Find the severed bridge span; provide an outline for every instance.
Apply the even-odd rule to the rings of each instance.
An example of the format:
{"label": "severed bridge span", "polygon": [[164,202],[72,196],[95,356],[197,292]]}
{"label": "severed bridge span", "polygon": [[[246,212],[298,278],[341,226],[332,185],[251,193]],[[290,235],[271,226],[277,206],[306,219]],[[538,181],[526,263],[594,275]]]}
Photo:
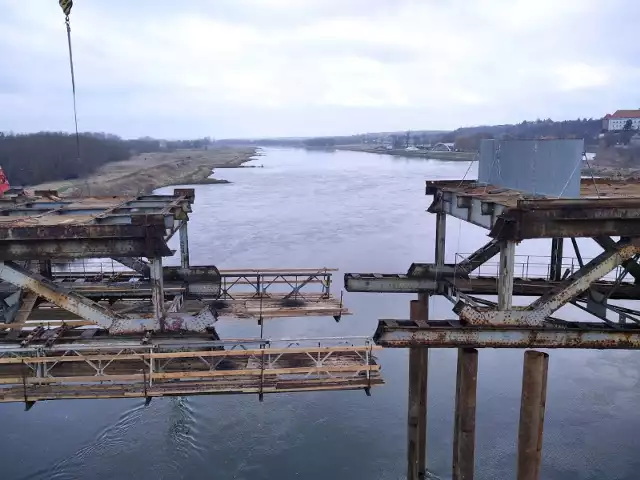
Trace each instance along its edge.
{"label": "severed bridge span", "polygon": [[[431,264],[414,263],[401,272],[345,274],[345,290],[380,294],[415,293],[406,319],[381,319],[373,336],[296,339],[224,339],[217,334],[216,323],[221,317],[252,318],[259,322],[278,317],[325,316],[339,320],[349,312],[331,290],[333,270],[327,268],[246,270],[220,270],[214,266],[193,266],[189,260],[188,220],[195,197],[192,189],[176,189],[172,195],[60,198],[52,191],[38,191],[32,196],[13,191],[0,200],[0,402],[24,402],[28,409],[40,400],[87,398],[146,398],[173,395],[295,392],[329,390],[365,390],[383,384],[375,354],[382,348],[409,348],[407,478],[418,479],[427,476],[426,437],[428,358],[429,348],[457,348],[458,358],[452,472],[455,479],[474,478],[476,388],[479,348],[521,348],[525,350],[518,446],[518,479],[539,478],[549,353],[533,349],[640,349],[640,311],[611,302],[640,299],[640,182],[582,178],[578,198],[557,198],[466,180],[426,182],[426,195],[433,200],[428,212],[436,217],[435,261]],[[457,257],[454,264],[445,262],[446,215],[486,228],[490,240],[474,253]],[[552,239],[549,256],[543,259],[521,258],[515,254],[516,243],[543,238]],[[427,299],[437,294],[452,301],[451,319],[431,319]],[[582,257],[576,238],[593,238],[603,251],[593,259]],[[175,254],[166,243],[176,233],[180,240],[180,267],[164,266],[162,258]],[[558,311],[569,304],[585,313],[582,321],[564,320]],[[527,306],[515,307],[513,296],[533,297]]]}

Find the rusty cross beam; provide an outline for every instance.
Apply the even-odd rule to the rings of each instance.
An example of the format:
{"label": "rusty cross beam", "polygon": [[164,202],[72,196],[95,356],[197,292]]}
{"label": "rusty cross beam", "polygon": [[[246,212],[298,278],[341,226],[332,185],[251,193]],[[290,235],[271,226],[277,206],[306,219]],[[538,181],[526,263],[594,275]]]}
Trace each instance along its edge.
{"label": "rusty cross beam", "polygon": [[[622,264],[629,272],[634,278],[636,283],[640,283],[640,266],[634,259],[629,259],[622,263]],[[613,239],[608,236],[599,236],[592,239],[606,251],[607,250],[616,249],[616,243]]]}
{"label": "rusty cross beam", "polygon": [[375,343],[386,348],[426,347],[431,348],[573,348],[588,349],[640,349],[640,326],[633,324],[626,324],[620,330],[603,323],[591,322],[566,322],[557,326],[549,325],[542,326],[488,325],[467,326],[455,320],[428,321],[421,325],[411,320],[380,320],[374,338]]}
{"label": "rusty cross beam", "polygon": [[461,273],[470,273],[485,263],[500,252],[500,241],[494,239],[489,242],[474,252],[462,261],[456,264],[456,270]]}
{"label": "rusty cross beam", "polygon": [[624,239],[615,244],[615,248],[602,253],[576,272],[552,287],[543,295],[526,308],[522,309],[509,308],[504,310],[498,311],[494,309],[473,307],[460,301],[454,308],[454,312],[458,314],[462,322],[472,325],[502,325],[506,324],[523,325],[542,325],[547,317],[564,305],[568,303],[589,288],[591,284],[611,271],[616,267],[636,254],[639,250],[638,246],[628,240]]}

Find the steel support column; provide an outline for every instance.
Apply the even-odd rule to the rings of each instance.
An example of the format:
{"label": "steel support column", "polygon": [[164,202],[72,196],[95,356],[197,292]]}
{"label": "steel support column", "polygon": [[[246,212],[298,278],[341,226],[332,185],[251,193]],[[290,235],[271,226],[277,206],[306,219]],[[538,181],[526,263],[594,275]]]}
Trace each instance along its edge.
{"label": "steel support column", "polygon": [[476,409],[477,376],[478,366],[478,350],[471,348],[460,348],[458,354],[455,408],[454,419],[453,453],[452,480],[472,480],[474,476],[475,454],[475,431]]}
{"label": "steel support column", "polygon": [[552,248],[551,255],[550,272],[549,279],[555,281],[560,281],[562,278],[563,245],[563,238],[552,238]]}
{"label": "steel support column", "polygon": [[517,468],[517,480],[537,480],[540,475],[540,469],[547,384],[548,354],[531,350],[525,352],[524,358],[521,405],[519,426]]}
{"label": "steel support column", "polygon": [[160,326],[161,330],[164,330],[165,323],[164,321],[165,313],[164,297],[163,278],[162,257],[156,257],[154,258],[150,258],[150,277],[152,293],[152,302],[155,318]]}
{"label": "steel support column", "polygon": [[50,259],[45,259],[47,260],[40,260],[38,263],[38,270],[39,274],[43,276],[43,277],[50,278],[52,277],[52,264]]}
{"label": "steel support column", "polygon": [[[421,480],[425,478],[426,472],[427,391],[428,367],[428,349],[420,347],[409,349],[409,383],[408,406],[408,465],[407,476],[408,480]],[[428,317],[428,294],[419,294],[419,299],[410,301],[410,317],[417,321],[426,321]]]}
{"label": "steel support column", "polygon": [[498,310],[509,310],[512,305],[514,271],[515,253],[515,242],[511,241],[502,241],[500,247],[500,258],[498,288]]}
{"label": "steel support column", "polygon": [[181,263],[182,268],[188,268],[190,264],[189,261],[189,252],[188,231],[187,222],[183,221],[179,228],[180,249]]}
{"label": "steel support column", "polygon": [[435,262],[437,266],[443,266],[445,262],[446,231],[446,214],[441,212],[436,214],[436,233],[435,256]]}

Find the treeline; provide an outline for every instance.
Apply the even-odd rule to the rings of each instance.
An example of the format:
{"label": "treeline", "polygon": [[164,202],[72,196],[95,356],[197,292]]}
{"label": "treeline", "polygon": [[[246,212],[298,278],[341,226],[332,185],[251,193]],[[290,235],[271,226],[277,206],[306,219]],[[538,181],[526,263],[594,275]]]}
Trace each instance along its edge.
{"label": "treeline", "polygon": [[307,139],[303,142],[304,146],[314,148],[328,148],[335,147],[337,143],[336,137],[318,137],[316,138]]}
{"label": "treeline", "polygon": [[583,138],[586,145],[598,145],[598,135],[602,132],[602,119],[581,119],[562,121],[554,121],[549,118],[544,120],[526,121],[516,124],[468,127],[460,128],[441,136],[439,141],[455,143],[456,150],[477,150],[482,139],[487,138],[514,139],[530,139],[553,138],[561,139],[568,138]]}
{"label": "treeline", "polygon": [[0,132],[0,163],[12,186],[28,186],[51,181],[80,178],[89,174],[108,162],[125,160],[137,154],[184,148],[206,148],[211,141],[207,139],[172,141],[168,142],[147,137],[133,140],[124,140],[117,136],[104,133],[84,133],[80,135],[80,158],[78,158],[75,135],[53,132],[44,132],[29,134],[7,134]]}
{"label": "treeline", "polygon": [[459,128],[449,132],[426,130],[382,133],[370,133],[357,135],[309,138],[302,141],[302,146],[315,147],[328,147],[346,145],[387,145],[395,149],[402,149],[413,146],[420,148],[427,148],[437,143],[453,143],[456,150],[463,151],[478,151],[482,139],[553,139],[576,138],[584,139],[586,145],[594,146],[598,145],[599,135],[602,131],[602,119],[585,118],[573,120],[557,121],[547,118],[513,124],[476,126]]}

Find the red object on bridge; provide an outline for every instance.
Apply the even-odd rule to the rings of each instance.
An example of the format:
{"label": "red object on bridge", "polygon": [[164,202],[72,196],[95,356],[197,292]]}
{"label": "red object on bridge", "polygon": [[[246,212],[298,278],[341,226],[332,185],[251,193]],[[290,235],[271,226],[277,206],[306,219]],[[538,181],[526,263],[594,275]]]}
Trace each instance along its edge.
{"label": "red object on bridge", "polygon": [[2,167],[0,167],[0,194],[4,193],[10,189],[10,186],[7,178],[2,169]]}

